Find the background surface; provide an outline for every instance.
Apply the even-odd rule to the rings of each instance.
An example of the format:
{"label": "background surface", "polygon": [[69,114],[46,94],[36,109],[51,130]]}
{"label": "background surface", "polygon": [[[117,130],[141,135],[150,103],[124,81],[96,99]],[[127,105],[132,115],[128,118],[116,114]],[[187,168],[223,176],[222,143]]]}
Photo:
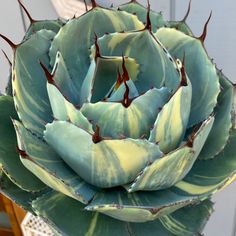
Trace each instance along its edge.
{"label": "background surface", "polygon": [[[205,44],[209,54],[217,64],[219,68],[224,68],[224,72],[232,81],[236,82],[236,67],[234,57],[236,54],[236,1],[232,0],[228,0],[224,2],[217,0],[192,0],[192,8],[189,17],[187,21],[197,36],[201,34],[205,22],[209,15],[212,9],[213,15],[209,27],[207,38]],[[215,203],[215,211],[207,225],[204,232],[204,236],[236,236],[235,230],[236,220],[235,214],[236,204],[236,183],[216,195],[213,200]],[[1,3],[0,14],[0,32],[8,37],[15,43],[20,42],[24,33],[24,28],[21,14],[17,0],[8,0]],[[150,0],[152,8],[159,11],[162,11],[166,19],[174,19],[178,20],[182,19],[185,14],[188,4],[188,0],[169,0]],[[35,19],[53,19],[58,16],[50,0],[22,0]],[[0,91],[4,91],[5,84],[6,84],[9,67],[7,62],[0,51]],[[97,0],[101,5],[106,5],[122,3],[127,1]],[[12,55],[11,49],[6,43],[0,40],[0,49],[4,49],[8,55]],[[140,0],[140,3],[146,4],[146,0]]]}

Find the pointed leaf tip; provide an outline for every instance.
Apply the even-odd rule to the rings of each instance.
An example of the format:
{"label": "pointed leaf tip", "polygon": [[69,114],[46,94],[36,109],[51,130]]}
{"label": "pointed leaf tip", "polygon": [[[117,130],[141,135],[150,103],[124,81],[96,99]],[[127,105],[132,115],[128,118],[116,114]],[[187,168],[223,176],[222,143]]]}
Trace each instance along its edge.
{"label": "pointed leaf tip", "polygon": [[[196,139],[197,133],[200,127],[200,125],[196,125],[193,130],[191,134],[189,135],[186,145],[187,146],[191,148],[193,147],[194,141]],[[204,123],[203,121],[202,124]]]}
{"label": "pointed leaf tip", "polygon": [[207,119],[200,124],[194,126],[192,133],[190,134],[187,141],[185,145],[191,148],[193,147],[195,139],[196,139],[201,129],[206,126],[213,121],[214,123],[214,114],[211,114]]}
{"label": "pointed leaf tip", "polygon": [[181,80],[180,85],[183,86],[187,86],[188,84],[188,83],[185,70],[185,52],[184,54],[182,62],[182,65],[180,69],[181,75]]}
{"label": "pointed leaf tip", "polygon": [[97,6],[97,4],[95,0],[91,0],[92,8],[98,7]]}
{"label": "pointed leaf tip", "polygon": [[3,53],[11,68],[12,64],[12,63],[5,51],[2,49],[2,53]]}
{"label": "pointed leaf tip", "polygon": [[190,0],[189,3],[187,11],[184,17],[181,21],[182,22],[186,22],[187,19],[189,15],[191,8],[191,4],[192,0]]}
{"label": "pointed leaf tip", "polygon": [[35,23],[36,22],[32,17],[29,12],[21,1],[22,0],[17,0],[19,4],[26,14],[31,24]]}
{"label": "pointed leaf tip", "polygon": [[183,58],[182,62],[178,59],[174,62],[176,62],[177,69],[178,67],[178,71],[180,74],[181,78],[180,83],[178,88],[182,87],[183,86],[188,86],[188,83],[186,74],[184,64],[185,66],[185,52]]}
{"label": "pointed leaf tip", "polygon": [[151,12],[150,4],[149,0],[148,0],[147,15],[145,29],[150,31],[151,33],[152,28],[150,16],[150,10]]}
{"label": "pointed leaf tip", "polygon": [[94,134],[93,135],[92,139],[95,144],[96,144],[104,140],[100,135],[100,127],[97,125],[96,124],[96,129]]}
{"label": "pointed leaf tip", "polygon": [[117,73],[117,80],[115,85],[114,88],[116,90],[119,88],[123,81],[123,79],[120,72],[119,68],[118,66]]}
{"label": "pointed leaf tip", "polygon": [[11,48],[12,48],[13,52],[15,52],[17,47],[18,47],[18,45],[13,43],[10,39],[5,36],[1,34],[0,33],[0,37],[8,43]]}
{"label": "pointed leaf tip", "polygon": [[[47,79],[48,83],[55,85],[55,82],[53,78],[54,75],[50,73],[44,64],[40,61],[39,62],[44,72]],[[57,65],[56,66],[57,68]],[[56,72],[56,69],[55,70]]]}
{"label": "pointed leaf tip", "polygon": [[124,99],[123,97],[122,105],[127,108],[130,106],[131,102],[131,100],[129,98],[129,88],[126,81],[124,79],[124,82],[126,90],[124,94]]}
{"label": "pointed leaf tip", "polygon": [[84,2],[86,13],[88,10],[88,8],[86,0],[84,0]]}
{"label": "pointed leaf tip", "polygon": [[187,147],[193,148],[194,139],[196,134],[196,133],[194,130],[191,135],[189,137],[186,144]]}
{"label": "pointed leaf tip", "polygon": [[123,61],[122,62],[122,70],[123,68],[122,80],[124,83],[126,89],[124,95],[122,103],[123,106],[127,108],[129,107],[132,101],[133,100],[129,99],[129,88],[127,84],[128,79],[129,81],[129,76],[125,63],[125,59],[123,55],[122,57]]}
{"label": "pointed leaf tip", "polygon": [[122,58],[122,68],[123,72],[122,77],[123,81],[128,81],[129,80],[129,76],[125,63],[125,59],[123,55]]}
{"label": "pointed leaf tip", "polygon": [[20,158],[28,159],[29,158],[27,154],[24,150],[21,150],[17,145],[16,149],[17,153],[22,157]]}
{"label": "pointed leaf tip", "polygon": [[203,44],[207,35],[207,28],[209,23],[212,16],[212,10],[210,14],[210,15],[204,26],[203,32],[201,36],[196,39],[199,39]]}

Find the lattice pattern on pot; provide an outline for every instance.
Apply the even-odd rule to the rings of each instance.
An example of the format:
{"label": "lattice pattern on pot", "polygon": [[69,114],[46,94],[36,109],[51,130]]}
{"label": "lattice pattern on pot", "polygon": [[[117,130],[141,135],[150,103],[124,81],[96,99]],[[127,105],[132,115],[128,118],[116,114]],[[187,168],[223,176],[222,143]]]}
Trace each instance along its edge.
{"label": "lattice pattern on pot", "polygon": [[23,233],[24,236],[56,236],[55,232],[39,217],[35,216],[28,212],[21,225],[21,226]]}

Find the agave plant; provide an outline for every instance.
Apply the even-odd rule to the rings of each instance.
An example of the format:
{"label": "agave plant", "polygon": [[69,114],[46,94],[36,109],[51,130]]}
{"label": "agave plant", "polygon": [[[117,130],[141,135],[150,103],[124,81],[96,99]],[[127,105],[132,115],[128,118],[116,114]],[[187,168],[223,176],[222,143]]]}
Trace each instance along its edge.
{"label": "agave plant", "polygon": [[14,52],[11,77],[6,94],[0,97],[0,139],[1,191],[22,207],[42,217],[62,235],[123,235],[195,235],[201,232],[212,211],[212,204],[209,198],[234,180],[236,175],[236,132],[234,128],[234,86],[216,67],[209,58],[204,45],[209,18],[200,37],[195,37],[185,22],[190,9],[181,22],[165,22],[160,14],[150,10],[150,5],[146,8],[134,0],[117,8],[106,9],[92,1],[92,8],[80,17],[65,22],[60,20],[50,21],[34,21],[23,5],[19,2],[29,17],[31,24],[22,42],[18,46],[2,35],[0,36],[10,44]]}

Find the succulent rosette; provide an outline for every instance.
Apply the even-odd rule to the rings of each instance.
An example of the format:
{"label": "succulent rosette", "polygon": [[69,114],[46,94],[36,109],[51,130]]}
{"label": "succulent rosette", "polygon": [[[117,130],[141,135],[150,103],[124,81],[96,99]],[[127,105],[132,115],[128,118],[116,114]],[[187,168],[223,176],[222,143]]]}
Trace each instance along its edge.
{"label": "succulent rosette", "polygon": [[21,3],[31,21],[31,25],[22,42],[16,45],[1,34],[14,50],[14,54],[11,77],[6,95],[0,96],[0,139],[1,189],[4,194],[26,209],[42,217],[63,235],[177,235],[195,235],[201,231],[212,211],[211,195],[233,181],[236,173],[236,133],[233,126],[234,118],[234,86],[216,67],[208,57],[204,45],[207,29],[207,22],[201,37],[195,37],[185,22],[187,16],[180,22],[165,22],[160,13],[156,13],[134,1],[111,9],[103,8],[92,1],[92,8],[80,17],[65,22],[60,20],[50,21],[34,21]]}

